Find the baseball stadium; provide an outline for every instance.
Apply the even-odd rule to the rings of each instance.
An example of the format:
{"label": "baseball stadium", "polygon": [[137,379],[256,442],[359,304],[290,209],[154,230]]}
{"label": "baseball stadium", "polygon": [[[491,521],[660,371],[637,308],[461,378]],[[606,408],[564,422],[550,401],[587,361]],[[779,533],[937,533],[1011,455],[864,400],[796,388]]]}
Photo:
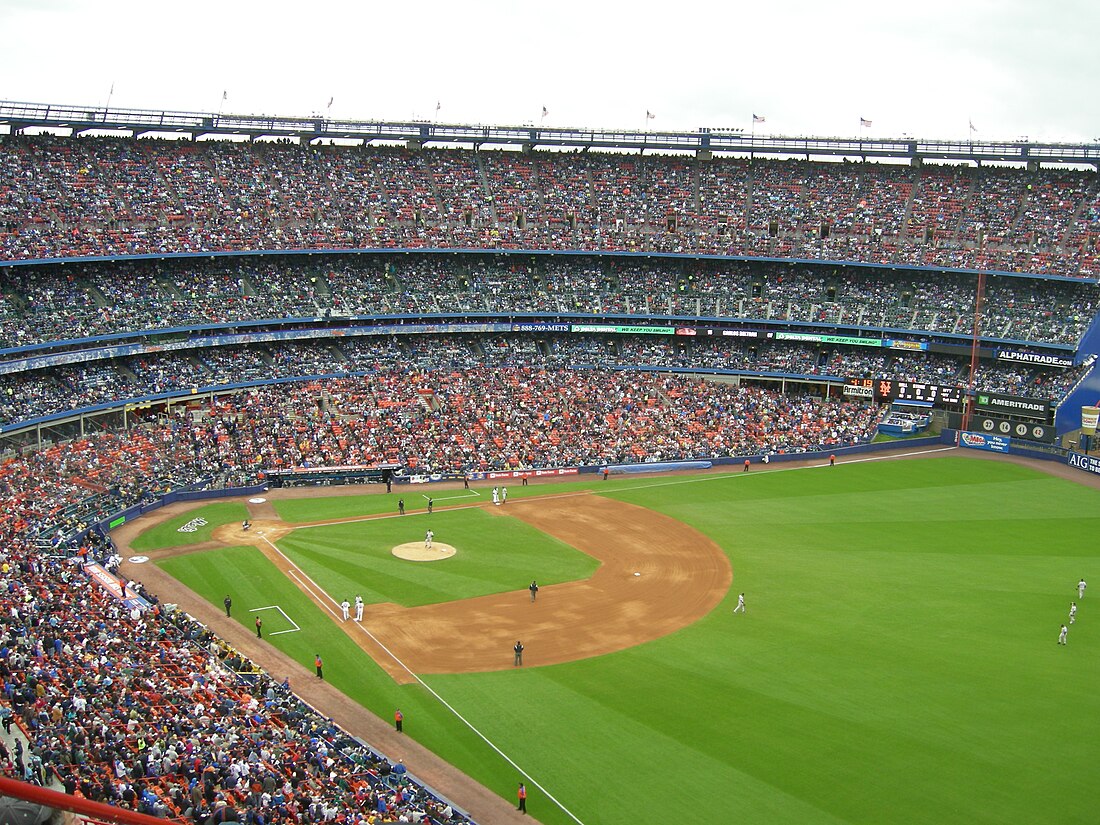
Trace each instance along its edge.
{"label": "baseball stadium", "polygon": [[0,792],[106,823],[372,823],[604,825],[679,822],[815,824],[1094,822],[1098,746],[1087,721],[1099,717],[1100,454],[1093,448],[1100,396],[1100,197],[1098,144],[765,136],[726,131],[582,130],[70,106],[0,101],[0,528],[2,532]]}

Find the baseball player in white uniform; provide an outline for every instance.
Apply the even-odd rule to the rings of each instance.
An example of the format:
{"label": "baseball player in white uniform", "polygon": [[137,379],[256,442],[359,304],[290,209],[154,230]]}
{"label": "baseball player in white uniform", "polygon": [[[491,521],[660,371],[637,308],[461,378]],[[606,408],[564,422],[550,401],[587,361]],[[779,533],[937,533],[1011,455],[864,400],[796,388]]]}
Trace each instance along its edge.
{"label": "baseball player in white uniform", "polygon": [[434,537],[434,533],[431,529],[427,529],[425,537],[425,549],[431,549]]}
{"label": "baseball player in white uniform", "polygon": [[1068,627],[1064,624],[1060,626],[1060,631],[1058,639],[1058,643],[1061,645],[1066,645],[1067,643]]}
{"label": "baseball player in white uniform", "polygon": [[739,612],[746,613],[744,594],[743,592],[739,594],[737,604],[733,611],[734,613]]}
{"label": "baseball player in white uniform", "polygon": [[343,618],[344,621],[348,621],[349,617],[350,602],[345,598],[340,605],[342,610]]}
{"label": "baseball player in white uniform", "polygon": [[355,603],[355,621],[361,622],[363,617],[364,603],[360,595],[356,595],[354,605]]}
{"label": "baseball player in white uniform", "polygon": [[1075,623],[1075,618],[1077,610],[1077,606],[1075,602],[1071,602],[1071,606],[1069,612],[1069,623],[1071,624]]}

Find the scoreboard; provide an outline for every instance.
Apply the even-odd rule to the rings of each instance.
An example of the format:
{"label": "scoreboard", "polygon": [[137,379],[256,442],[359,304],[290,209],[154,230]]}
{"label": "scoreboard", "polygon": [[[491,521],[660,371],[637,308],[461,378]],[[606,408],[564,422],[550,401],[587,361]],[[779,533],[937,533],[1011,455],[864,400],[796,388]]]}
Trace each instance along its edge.
{"label": "scoreboard", "polygon": [[919,401],[942,406],[961,405],[965,391],[962,387],[884,378],[848,378],[844,390],[845,395],[861,397],[872,397],[878,401]]}

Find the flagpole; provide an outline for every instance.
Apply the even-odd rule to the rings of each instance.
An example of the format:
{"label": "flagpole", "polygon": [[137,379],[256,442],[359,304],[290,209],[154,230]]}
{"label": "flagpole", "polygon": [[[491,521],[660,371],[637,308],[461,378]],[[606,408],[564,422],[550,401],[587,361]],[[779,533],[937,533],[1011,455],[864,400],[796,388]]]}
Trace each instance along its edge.
{"label": "flagpole", "polygon": [[105,111],[109,109],[112,97],[113,97],[114,85],[114,81],[112,81],[109,92],[105,108]]}

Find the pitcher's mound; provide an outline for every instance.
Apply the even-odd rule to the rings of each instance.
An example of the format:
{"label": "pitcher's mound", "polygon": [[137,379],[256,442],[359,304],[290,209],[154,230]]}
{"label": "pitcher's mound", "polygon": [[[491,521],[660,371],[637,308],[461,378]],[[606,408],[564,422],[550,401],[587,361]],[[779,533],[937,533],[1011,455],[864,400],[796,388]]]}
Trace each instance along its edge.
{"label": "pitcher's mound", "polygon": [[410,542],[394,546],[391,551],[394,556],[403,559],[413,561],[436,561],[446,559],[455,555],[456,549],[448,544],[433,542],[432,548],[426,548],[422,542]]}

